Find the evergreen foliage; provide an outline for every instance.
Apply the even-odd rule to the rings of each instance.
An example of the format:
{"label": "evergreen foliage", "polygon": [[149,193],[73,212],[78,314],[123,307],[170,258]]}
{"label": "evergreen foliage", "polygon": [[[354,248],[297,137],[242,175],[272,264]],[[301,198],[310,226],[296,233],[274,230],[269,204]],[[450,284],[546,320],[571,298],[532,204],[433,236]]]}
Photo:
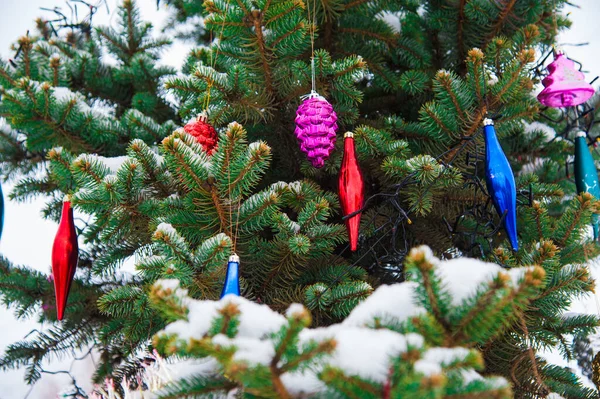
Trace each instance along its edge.
{"label": "evergreen foliage", "polygon": [[[403,335],[419,333],[424,343],[394,358],[388,387],[330,366],[318,374],[330,397],[411,397],[494,397],[543,398],[554,392],[565,398],[597,398],[599,394],[583,385],[569,370],[546,363],[537,352],[553,348],[573,359],[572,338],[589,336],[600,322],[595,315],[564,316],[573,300],[594,291],[586,262],[600,253],[586,229],[599,204],[588,194],[578,195],[563,166],[573,146],[569,140],[549,139],[530,122],[540,120],[540,106],[531,95],[537,50],[546,52],[558,31],[570,23],[561,13],[566,1],[426,0],[305,0],[164,0],[173,14],[168,32],[197,42],[180,71],[161,65],[161,52],[171,40],[152,37],[152,26],[142,21],[134,0],[122,0],[117,27],[54,33],[42,19],[37,22],[39,33],[18,39],[18,58],[0,64],[0,115],[8,122],[0,128],[0,160],[3,177],[17,182],[9,197],[20,202],[41,194],[48,200],[42,216],[58,221],[63,194],[71,194],[79,216],[80,260],[63,323],[55,319],[53,286],[45,274],[0,259],[0,290],[4,304],[13,307],[18,317],[37,317],[53,326],[10,346],[0,360],[0,368],[27,367],[26,382],[35,383],[44,371],[42,362],[93,346],[101,354],[94,380],[128,377],[137,366],[141,352],[154,346],[164,354],[188,358],[215,357],[222,373],[211,378],[194,377],[171,387],[167,397],[209,397],[216,392],[239,388],[245,397],[286,397],[276,380],[285,372],[311,368],[334,351],[333,341],[298,345],[298,336],[310,325],[327,326],[340,322],[381,284],[410,280],[416,287],[414,300],[426,313],[408,320],[374,320],[372,327]],[[218,300],[228,258],[233,251],[240,256],[242,296],[282,313],[293,303],[302,303],[311,312],[289,313],[285,326],[265,339],[274,345],[273,365],[242,366],[234,361],[235,348],[214,340],[217,335],[236,338],[239,312],[235,305],[224,306],[206,335],[188,343],[158,332],[188,317],[186,304],[158,289],[157,280],[176,278],[191,300]],[[342,153],[341,142],[322,170],[313,170],[300,152],[292,132],[299,98],[311,91],[311,37],[314,41],[316,89],[335,106],[341,131],[353,130],[369,201],[363,219],[359,252],[350,254],[335,192]],[[518,205],[519,252],[510,250],[482,186],[483,118],[497,115],[496,130],[517,177],[517,187],[530,195]],[[437,257],[478,256],[508,269],[463,301],[456,304],[429,251],[415,246],[426,243]],[[469,354],[443,367],[447,377],[428,381],[413,366],[428,350],[465,347]],[[219,130],[218,147],[212,156],[179,127],[208,107],[209,122]],[[469,386],[457,369],[477,369],[487,379]],[[488,376],[503,376],[513,388],[488,385]],[[132,276],[119,273],[123,263],[134,261],[138,272]],[[563,122],[549,122],[546,127],[567,136]],[[518,285],[509,283],[511,273],[522,271]]]}
{"label": "evergreen foliage", "polygon": [[[483,377],[474,370],[483,370],[483,358],[477,350],[458,346],[450,348],[424,344],[423,336],[414,333],[415,328],[432,337],[436,335],[421,328],[431,320],[431,313],[411,319],[395,317],[400,314],[408,315],[407,309],[392,309],[385,317],[369,315],[358,325],[353,313],[344,323],[317,330],[308,329],[311,322],[310,314],[303,306],[293,305],[286,311],[286,318],[273,316],[259,306],[230,296],[220,302],[192,300],[173,280],[159,280],[153,288],[153,304],[164,314],[177,320],[154,337],[152,345],[165,355],[177,355],[192,360],[211,358],[217,363],[203,370],[203,378],[197,373],[168,384],[161,397],[168,398],[192,395],[207,397],[238,391],[245,397],[299,398],[303,397],[348,398],[412,397],[417,398],[510,398],[511,392],[508,382],[502,378]],[[520,271],[522,275],[514,286],[507,274],[502,272],[481,284],[480,291],[485,291],[488,284],[498,285],[500,291],[491,294],[506,307],[492,306],[486,310],[519,311],[519,303],[505,300],[513,297],[530,298],[538,292],[544,276],[543,271],[538,269]],[[428,250],[424,247],[412,257],[422,270],[428,264],[428,271],[435,274],[437,261],[426,255]],[[364,359],[365,364],[348,364],[352,351],[368,356],[389,358],[383,366]],[[502,325],[490,325],[488,319],[473,320],[468,311],[459,324],[473,324],[473,328],[498,327]],[[448,310],[456,311],[464,307],[475,313],[481,309],[475,295],[462,302],[462,306],[450,306]],[[427,290],[417,290],[415,299],[419,302],[428,302]],[[381,340],[385,345],[370,353],[374,348],[368,338]],[[212,320],[198,323],[198,319],[211,314]],[[451,339],[452,332],[441,332],[444,340]],[[492,336],[497,335],[501,327],[487,332]],[[199,363],[190,362],[188,367],[192,369]],[[404,300],[410,308],[411,297]],[[368,340],[359,343],[358,337]]]}

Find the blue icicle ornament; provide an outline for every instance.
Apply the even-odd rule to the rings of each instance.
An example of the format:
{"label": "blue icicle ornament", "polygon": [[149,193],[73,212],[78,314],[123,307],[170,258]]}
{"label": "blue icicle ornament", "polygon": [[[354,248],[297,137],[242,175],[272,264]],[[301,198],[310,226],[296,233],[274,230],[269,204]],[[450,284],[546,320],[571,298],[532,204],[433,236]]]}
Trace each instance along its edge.
{"label": "blue icicle ornament", "polygon": [[4,199],[2,189],[0,185],[0,240],[1,238],[3,229],[4,217]]}
{"label": "blue icicle ornament", "polygon": [[514,176],[508,160],[501,147],[494,128],[492,119],[484,118],[485,157],[485,173],[487,189],[496,210],[500,217],[504,215],[503,225],[513,250],[517,252],[518,248],[516,216],[516,186]]}
{"label": "blue icicle ornament", "polygon": [[[600,199],[600,188],[598,175],[595,163],[587,145],[585,132],[579,132],[575,140],[574,169],[576,186],[578,194],[585,192],[592,194],[596,199]],[[599,222],[597,213],[592,215],[592,223],[594,238],[596,241],[599,236]]]}
{"label": "blue icicle ornament", "polygon": [[225,280],[223,288],[221,294],[222,299],[225,295],[232,294],[238,296],[240,295],[239,280],[239,266],[240,258],[236,254],[232,254],[229,258]]}

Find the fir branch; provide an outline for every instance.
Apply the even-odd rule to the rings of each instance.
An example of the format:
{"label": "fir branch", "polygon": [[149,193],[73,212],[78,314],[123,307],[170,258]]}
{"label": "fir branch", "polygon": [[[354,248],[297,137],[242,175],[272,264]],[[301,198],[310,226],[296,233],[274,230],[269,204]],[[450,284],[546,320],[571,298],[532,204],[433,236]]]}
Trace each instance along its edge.
{"label": "fir branch", "polygon": [[[450,137],[454,136],[454,132],[447,126],[444,123],[433,110],[429,107],[425,106],[426,107],[423,107],[424,112],[435,122],[438,127]],[[451,150],[448,154],[448,158],[446,159],[451,159],[454,157],[451,157],[452,152]]]}
{"label": "fir branch", "polygon": [[347,10],[352,8],[357,7],[369,1],[370,0],[354,0],[344,5],[344,8]]}
{"label": "fir branch", "polygon": [[464,75],[467,71],[466,67],[465,58],[464,30],[465,16],[465,7],[467,0],[459,0],[458,10],[457,33],[457,45],[459,65],[459,71],[460,75]]}
{"label": "fir branch", "polygon": [[[516,379],[515,372],[517,366],[519,365],[520,361],[523,357],[527,357],[531,364],[531,374],[527,373],[535,378],[536,383],[543,391],[538,393],[544,396],[547,395],[552,391],[546,386],[540,374],[535,353],[529,344],[524,353],[519,358],[515,359],[513,367],[511,369],[511,376],[514,380],[516,386],[518,387],[520,384],[519,380]],[[523,316],[518,316],[518,323],[525,337],[525,342],[529,341],[529,333],[526,322]]]}
{"label": "fir branch", "polygon": [[[505,286],[502,284],[495,284],[488,289],[484,295],[479,298],[476,303],[465,316],[461,319],[459,324],[454,329],[452,336],[459,341],[463,341],[463,344],[468,344],[469,340],[470,340],[464,329],[489,306],[498,293]],[[499,275],[498,279],[500,279]]]}
{"label": "fir branch", "polygon": [[365,29],[355,28],[341,27],[337,30],[341,33],[345,33],[354,34],[358,35],[362,37],[371,38],[384,42],[388,47],[393,48],[397,48],[398,44],[395,37],[387,37],[382,34]]}
{"label": "fir branch", "polygon": [[484,41],[482,48],[485,49],[487,48],[488,44],[494,37],[498,35],[502,28],[505,20],[509,15],[512,9],[516,3],[516,0],[502,0],[502,2],[505,2],[494,24],[490,30]]}
{"label": "fir branch", "polygon": [[304,29],[305,27],[304,22],[299,22],[294,28],[288,31],[283,35],[279,37],[271,43],[271,47],[277,47],[279,43],[280,43],[287,38],[295,33]]}
{"label": "fir branch", "polygon": [[274,94],[274,89],[272,83],[272,71],[268,59],[269,58],[268,53],[267,47],[263,36],[262,15],[259,10],[253,10],[251,14],[247,14],[251,21],[255,30],[254,32],[256,39],[257,43],[264,74],[265,80],[265,87],[268,93]]}
{"label": "fir branch", "polygon": [[231,230],[233,226],[230,225],[227,219],[227,215],[222,203],[219,195],[218,188],[213,184],[211,184],[210,189],[210,197],[212,201],[219,220],[219,232],[225,232],[228,236],[233,237],[232,230]]}
{"label": "fir branch", "polygon": [[486,115],[487,109],[485,105],[481,105],[478,110],[473,112],[474,116],[467,129],[463,134],[461,140],[447,151],[444,157],[445,163],[451,163],[458,155],[462,149],[464,149],[465,145],[475,133],[477,133],[482,123],[484,116]]}

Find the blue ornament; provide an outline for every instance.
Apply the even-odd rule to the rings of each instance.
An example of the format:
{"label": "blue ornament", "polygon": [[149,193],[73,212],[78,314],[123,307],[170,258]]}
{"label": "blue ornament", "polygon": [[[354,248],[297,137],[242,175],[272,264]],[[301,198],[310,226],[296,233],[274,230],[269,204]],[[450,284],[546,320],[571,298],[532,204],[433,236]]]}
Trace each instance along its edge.
{"label": "blue ornament", "polygon": [[232,294],[238,296],[240,295],[239,282],[239,265],[240,259],[235,253],[229,257],[225,281],[221,295],[222,299],[225,295]]}
{"label": "blue ornament", "polygon": [[498,139],[491,119],[486,118],[484,121],[484,133],[486,149],[485,160],[485,172],[487,189],[496,210],[500,217],[504,215],[504,228],[514,251],[518,250],[517,230],[516,221],[516,186],[514,176],[507,158],[502,149]]}
{"label": "blue ornament", "polygon": [[[575,150],[574,163],[575,179],[577,191],[578,194],[585,192],[592,194],[596,199],[600,199],[600,188],[598,176],[595,163],[586,143],[586,132],[579,132],[575,140]],[[598,215],[593,213],[592,218],[592,222],[594,237],[596,241],[599,236],[599,230]]]}
{"label": "blue ornament", "polygon": [[3,194],[1,186],[0,187],[0,237],[1,239],[3,229],[4,217],[4,201]]}

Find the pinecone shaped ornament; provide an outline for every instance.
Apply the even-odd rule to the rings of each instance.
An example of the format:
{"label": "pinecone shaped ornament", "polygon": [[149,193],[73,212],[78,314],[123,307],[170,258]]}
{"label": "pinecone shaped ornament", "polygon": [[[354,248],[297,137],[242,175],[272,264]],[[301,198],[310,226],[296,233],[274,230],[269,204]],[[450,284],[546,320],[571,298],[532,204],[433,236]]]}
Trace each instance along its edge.
{"label": "pinecone shaped ornament", "polygon": [[318,168],[323,167],[325,162],[329,157],[335,146],[337,128],[337,116],[331,104],[324,98],[317,93],[313,91],[302,103],[297,110],[295,122],[296,123],[295,134],[301,149],[307,156],[313,167]]}
{"label": "pinecone shaped ornament", "polygon": [[207,122],[207,115],[204,111],[195,119],[186,124],[183,129],[188,134],[192,135],[196,140],[201,145],[208,155],[212,155],[216,149],[218,141],[218,135],[214,127]]}

